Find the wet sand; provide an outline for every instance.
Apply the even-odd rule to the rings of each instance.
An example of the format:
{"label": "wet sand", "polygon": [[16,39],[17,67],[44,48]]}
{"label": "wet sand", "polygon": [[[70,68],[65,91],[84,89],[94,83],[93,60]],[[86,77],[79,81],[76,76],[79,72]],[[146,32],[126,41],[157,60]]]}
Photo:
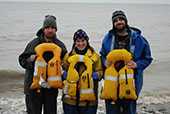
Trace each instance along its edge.
{"label": "wet sand", "polygon": [[[23,73],[18,72],[14,71],[9,71],[1,70],[0,73],[0,77],[4,77],[0,79],[0,114],[26,114],[25,110],[25,106],[23,88],[23,77],[24,77]],[[170,91],[164,91],[166,90],[163,91],[143,92],[138,100],[138,114],[170,114]],[[104,101],[100,100],[99,99],[98,113],[96,114],[105,114],[105,112]],[[63,114],[61,100],[61,90],[59,95],[57,103],[58,105],[58,114]]]}
{"label": "wet sand", "polygon": [[6,70],[0,70],[0,95],[6,93],[4,92],[12,91],[16,92],[17,90],[18,89],[22,91],[23,86],[24,80],[23,82],[24,76],[24,74],[22,73],[16,72],[18,71],[14,71],[8,70],[10,71]]}

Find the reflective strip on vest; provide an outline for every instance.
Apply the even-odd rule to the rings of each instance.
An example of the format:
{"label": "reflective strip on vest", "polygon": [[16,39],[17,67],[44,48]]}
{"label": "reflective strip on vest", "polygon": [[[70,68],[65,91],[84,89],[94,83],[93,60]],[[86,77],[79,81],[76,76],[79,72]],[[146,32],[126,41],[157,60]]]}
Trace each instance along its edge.
{"label": "reflective strip on vest", "polygon": [[66,94],[66,95],[63,96],[66,98],[71,98],[76,99],[76,97],[72,97]]}
{"label": "reflective strip on vest", "polygon": [[38,68],[37,70],[37,65],[35,63],[34,72],[34,77],[36,77],[38,73],[37,72]]}
{"label": "reflective strip on vest", "polygon": [[[127,74],[127,78],[130,79],[134,78],[134,75],[132,74]],[[126,76],[125,75],[121,75],[119,79],[123,79],[122,80],[126,79]]]}
{"label": "reflective strip on vest", "polygon": [[94,90],[92,89],[81,89],[80,92],[80,94],[89,94],[94,93]]}
{"label": "reflective strip on vest", "polygon": [[105,78],[105,80],[116,81],[118,80],[118,78],[114,76],[105,76],[104,80]]}
{"label": "reflective strip on vest", "polygon": [[38,73],[38,69],[39,65],[41,67],[46,67],[47,64],[44,62],[40,61],[36,61],[35,63],[34,70],[34,76],[35,78],[38,74],[37,71]]}
{"label": "reflective strip on vest", "polygon": [[36,61],[35,64],[38,68],[38,66],[42,67],[46,67],[47,63],[46,63],[42,61]]}
{"label": "reflective strip on vest", "polygon": [[61,81],[61,79],[62,81],[61,76],[50,76],[49,78],[48,76],[48,81]]}
{"label": "reflective strip on vest", "polygon": [[84,62],[83,61],[84,56],[83,55],[79,55],[80,58],[79,59],[80,62]]}

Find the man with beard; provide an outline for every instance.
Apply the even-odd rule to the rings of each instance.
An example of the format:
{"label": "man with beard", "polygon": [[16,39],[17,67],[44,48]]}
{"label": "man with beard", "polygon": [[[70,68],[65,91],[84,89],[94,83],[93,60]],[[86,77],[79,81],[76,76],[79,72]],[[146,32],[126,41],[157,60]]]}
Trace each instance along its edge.
{"label": "man with beard", "polygon": [[[102,47],[100,51],[101,56],[102,60],[103,66],[106,67],[106,64],[108,65],[109,63],[106,63],[106,59],[107,54],[111,51],[115,49],[125,49],[132,53],[133,57],[133,60],[132,60],[127,63],[126,62],[127,67],[134,70],[134,74],[136,91],[137,96],[139,96],[139,94],[142,88],[143,82],[143,72],[146,67],[152,62],[150,47],[146,39],[141,35],[141,31],[139,29],[132,27],[131,28],[128,24],[128,21],[124,12],[122,11],[114,11],[112,15],[112,19],[113,27],[105,36],[102,43]],[[108,100],[105,101],[106,105],[106,114],[136,114],[136,100],[123,99],[119,99],[115,102]],[[124,65],[125,64],[121,61],[114,63],[116,70],[120,70]]]}
{"label": "man with beard", "polygon": [[[42,110],[42,106],[44,114],[56,114],[57,112],[57,100],[56,102],[57,98],[58,90],[53,88],[47,88],[47,86],[43,86],[40,88],[40,92],[37,92],[37,90],[34,90],[30,89],[30,87],[32,83],[34,71],[34,67],[36,58],[35,47],[43,43],[53,43],[60,47],[62,49],[60,58],[61,58],[62,61],[63,59],[67,54],[66,55],[67,51],[65,45],[56,37],[57,27],[56,21],[56,17],[55,17],[51,15],[47,15],[43,23],[43,27],[37,32],[37,38],[34,39],[30,42],[29,42],[24,51],[19,57],[19,62],[21,66],[25,69],[25,73],[24,90],[25,95],[26,109],[28,114],[41,114]],[[51,52],[46,52],[42,55],[46,62],[47,62],[53,57],[53,53]]]}

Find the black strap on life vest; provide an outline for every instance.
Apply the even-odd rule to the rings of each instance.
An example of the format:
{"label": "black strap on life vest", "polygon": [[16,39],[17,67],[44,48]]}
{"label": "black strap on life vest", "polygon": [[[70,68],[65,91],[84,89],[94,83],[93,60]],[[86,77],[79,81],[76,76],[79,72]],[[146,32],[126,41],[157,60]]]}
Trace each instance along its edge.
{"label": "black strap on life vest", "polygon": [[[126,82],[126,86],[128,83],[128,79],[127,74],[127,70],[125,68],[125,72]],[[126,94],[129,95],[130,95],[131,91],[128,89],[127,91],[126,89]]]}
{"label": "black strap on life vest", "polygon": [[[90,87],[90,78],[88,72],[87,74],[88,86],[89,89]],[[87,110],[89,106],[89,101],[85,101],[87,102],[86,106]]]}
{"label": "black strap on life vest", "polygon": [[125,72],[126,84],[128,84],[128,79],[127,74],[127,70],[125,68]]}
{"label": "black strap on life vest", "polygon": [[76,84],[76,107],[79,114],[80,110],[79,107],[80,97],[80,91],[78,85],[79,87],[79,79]]}
{"label": "black strap on life vest", "polygon": [[119,80],[120,76],[118,73],[118,82],[117,93],[117,97],[119,100],[119,86],[120,86],[119,82],[120,78]]}

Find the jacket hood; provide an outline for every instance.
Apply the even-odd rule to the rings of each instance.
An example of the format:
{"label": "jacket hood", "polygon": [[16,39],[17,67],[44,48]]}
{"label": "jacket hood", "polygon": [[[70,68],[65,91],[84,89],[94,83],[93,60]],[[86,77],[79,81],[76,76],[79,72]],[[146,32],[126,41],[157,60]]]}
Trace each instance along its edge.
{"label": "jacket hood", "polygon": [[38,30],[36,34],[39,38],[40,37],[43,35],[43,28],[42,28]]}
{"label": "jacket hood", "polygon": [[140,35],[141,34],[141,30],[135,27],[130,27],[130,31],[131,30],[135,32]]}

